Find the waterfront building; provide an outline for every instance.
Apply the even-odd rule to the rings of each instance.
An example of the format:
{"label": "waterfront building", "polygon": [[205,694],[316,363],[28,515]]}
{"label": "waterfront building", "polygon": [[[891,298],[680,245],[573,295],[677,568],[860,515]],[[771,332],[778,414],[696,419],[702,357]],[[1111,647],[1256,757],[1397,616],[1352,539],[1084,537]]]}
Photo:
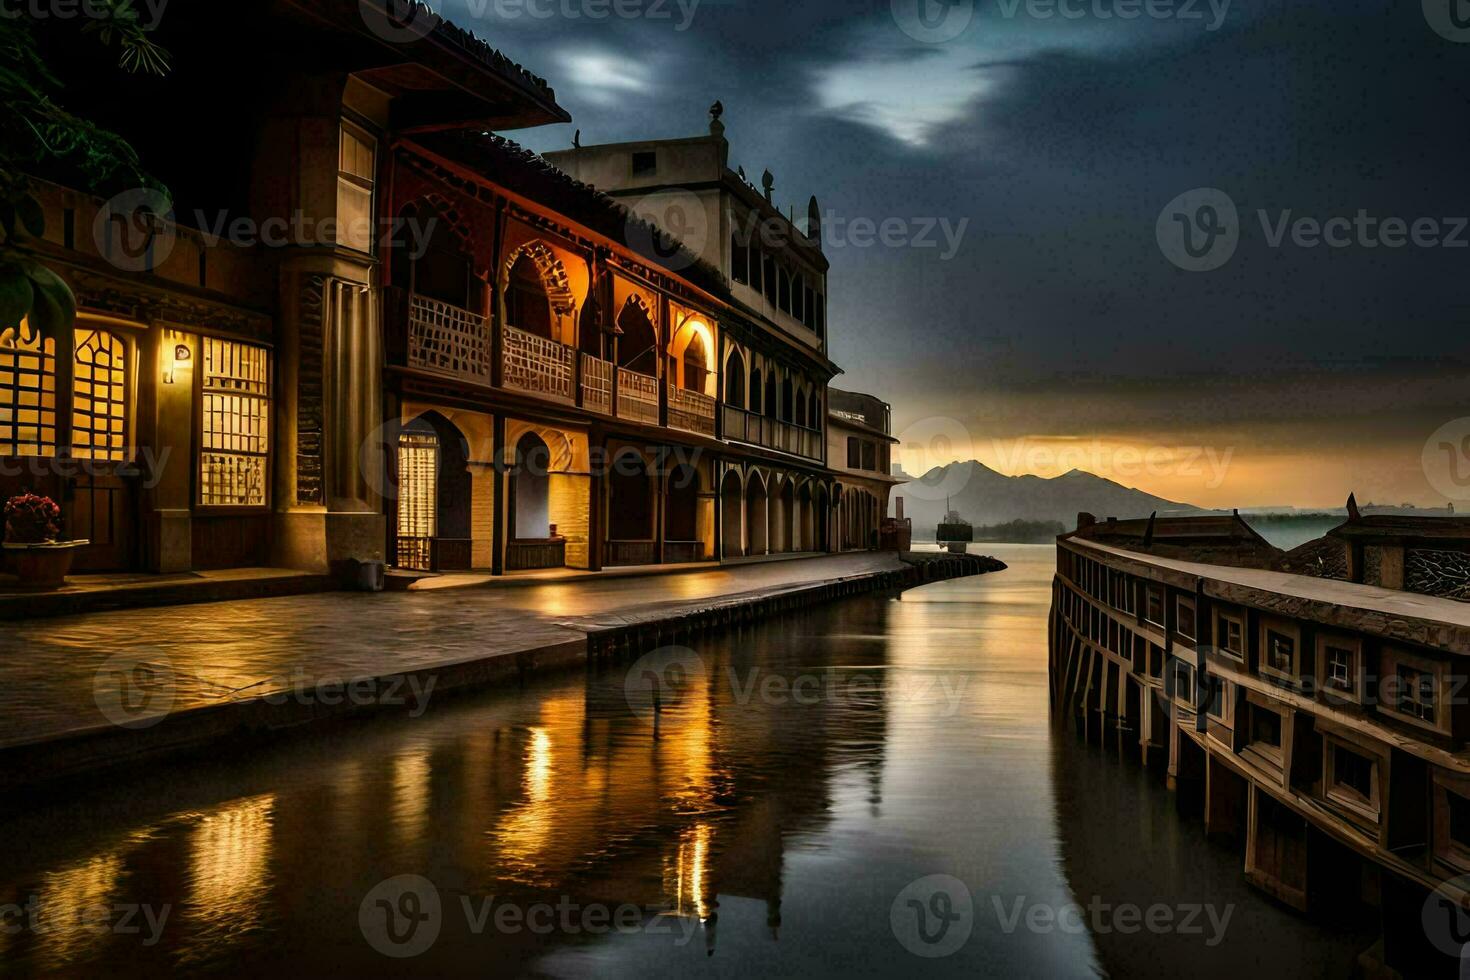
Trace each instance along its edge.
{"label": "waterfront building", "polygon": [[[348,575],[365,560],[417,570],[577,568],[706,561],[869,546],[871,480],[828,466],[827,283],[815,203],[802,230],[730,168],[719,107],[699,138],[569,151],[544,159],[493,133],[569,120],[549,85],[448,21],[418,18],[412,31],[383,16],[389,0],[281,1],[222,38],[206,11],[172,11],[157,39],[176,56],[167,79],[120,77],[98,59],[61,52],[61,75],[87,98],[77,111],[127,137],[172,197],[137,190],[103,202],[63,172],[35,175],[48,223],[39,255],[72,286],[81,307],[74,331],[43,338],[23,324],[0,324],[0,497],[31,488],[63,503],[66,538],[88,539],[74,570],[164,572],[269,565]],[[714,234],[676,239],[641,216],[669,217],[667,194],[704,201]],[[278,50],[288,69],[242,91],[217,68]],[[162,90],[174,108],[167,118],[134,110]],[[733,223],[777,231],[771,240],[741,239]]]}
{"label": "waterfront building", "polygon": [[832,467],[843,475],[844,491],[838,520],[843,548],[864,548],[877,538],[888,513],[891,490],[903,482],[892,475],[892,448],[898,441],[892,434],[892,412],[889,404],[872,395],[829,388],[828,457]]}
{"label": "waterfront building", "polygon": [[1202,808],[1206,831],[1240,841],[1246,878],[1278,899],[1301,910],[1326,911],[1360,900],[1381,909],[1384,941],[1364,955],[1363,966],[1415,975],[1436,965],[1435,945],[1421,919],[1428,901],[1466,902],[1463,875],[1470,870],[1470,712],[1464,693],[1470,644],[1470,608],[1461,601],[1470,585],[1470,521],[1360,516],[1350,504],[1350,520],[1323,538],[1286,553],[1274,548],[1237,516],[1099,522],[1080,514],[1078,530],[1059,538],[1050,633],[1053,713],[1089,740],[1115,744],[1164,770],[1183,802]]}

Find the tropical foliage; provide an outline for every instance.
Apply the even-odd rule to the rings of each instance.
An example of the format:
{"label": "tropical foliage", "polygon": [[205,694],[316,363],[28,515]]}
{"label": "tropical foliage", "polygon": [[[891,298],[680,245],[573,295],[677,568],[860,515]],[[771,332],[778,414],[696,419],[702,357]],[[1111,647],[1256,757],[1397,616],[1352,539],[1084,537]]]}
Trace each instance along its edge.
{"label": "tropical foliage", "polygon": [[[24,319],[32,330],[53,336],[70,324],[76,312],[75,298],[64,281],[38,259],[26,243],[45,235],[45,215],[27,174],[63,167],[78,174],[89,191],[125,179],[135,186],[156,186],[143,171],[136,153],[123,139],[64,109],[54,98],[63,86],[44,61],[37,39],[40,22],[24,16],[0,17],[0,160],[0,330],[19,325]],[[92,0],[91,9],[100,15],[89,18],[81,33],[94,35],[100,43],[120,49],[119,67],[128,71],[162,74],[168,70],[167,56],[142,27],[134,0]]]}

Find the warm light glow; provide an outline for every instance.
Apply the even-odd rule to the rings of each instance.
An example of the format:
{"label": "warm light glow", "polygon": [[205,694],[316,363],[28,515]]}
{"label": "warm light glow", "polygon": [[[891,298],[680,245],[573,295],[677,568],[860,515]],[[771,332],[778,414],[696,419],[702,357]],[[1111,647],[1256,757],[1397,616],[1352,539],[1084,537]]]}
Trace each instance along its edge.
{"label": "warm light glow", "polygon": [[248,934],[259,926],[267,906],[266,896],[270,886],[273,824],[274,794],[264,794],[229,803],[204,814],[190,836],[190,890],[188,909],[191,926],[189,947],[183,951],[186,959],[195,954],[201,957],[215,954],[218,944]]}

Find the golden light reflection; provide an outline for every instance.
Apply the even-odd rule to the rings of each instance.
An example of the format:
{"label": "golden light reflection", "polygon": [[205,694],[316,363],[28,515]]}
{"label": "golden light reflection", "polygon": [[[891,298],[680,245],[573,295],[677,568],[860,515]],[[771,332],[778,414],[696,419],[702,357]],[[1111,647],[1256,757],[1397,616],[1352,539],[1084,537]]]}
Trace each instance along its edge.
{"label": "golden light reflection", "polygon": [[118,884],[123,871],[122,854],[110,851],[43,875],[35,893],[34,926],[38,944],[40,961],[53,971],[77,958],[94,945],[105,943],[110,936],[109,930],[96,926],[99,920],[118,898]]}
{"label": "golden light reflection", "polygon": [[431,768],[428,749],[420,749],[395,756],[393,761],[392,776],[393,820],[395,831],[403,842],[420,842],[427,827],[429,803],[429,780]]}
{"label": "golden light reflection", "polygon": [[[601,793],[588,790],[603,781],[585,768],[568,766],[567,771],[558,771],[558,763],[577,759],[585,710],[584,697],[578,692],[548,699],[542,706],[542,724],[526,729],[521,786],[523,799],[495,828],[493,835],[507,877],[530,884],[544,884],[552,881],[581,854],[586,843],[574,830],[590,826],[601,808]],[[580,783],[572,778],[581,775]]]}
{"label": "golden light reflection", "polygon": [[229,803],[204,814],[190,836],[190,942],[182,951],[186,959],[192,952],[204,952],[224,940],[244,935],[260,925],[270,881],[275,794],[264,794]]}
{"label": "golden light reflection", "polygon": [[712,829],[708,823],[699,823],[682,832],[674,854],[664,859],[664,893],[673,913],[683,916],[694,916],[702,920],[709,916],[712,896],[708,879],[708,867]]}

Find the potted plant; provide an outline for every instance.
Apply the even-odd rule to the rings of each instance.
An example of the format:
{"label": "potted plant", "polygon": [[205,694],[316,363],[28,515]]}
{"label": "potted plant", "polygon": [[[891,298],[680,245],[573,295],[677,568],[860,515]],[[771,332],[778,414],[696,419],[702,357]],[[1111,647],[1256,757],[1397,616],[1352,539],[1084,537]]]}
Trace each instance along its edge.
{"label": "potted plant", "polygon": [[48,497],[27,493],[11,497],[4,506],[5,529],[3,547],[23,588],[54,589],[62,585],[71,566],[75,550],[90,543],[85,540],[59,542],[55,539],[60,532],[61,508]]}

